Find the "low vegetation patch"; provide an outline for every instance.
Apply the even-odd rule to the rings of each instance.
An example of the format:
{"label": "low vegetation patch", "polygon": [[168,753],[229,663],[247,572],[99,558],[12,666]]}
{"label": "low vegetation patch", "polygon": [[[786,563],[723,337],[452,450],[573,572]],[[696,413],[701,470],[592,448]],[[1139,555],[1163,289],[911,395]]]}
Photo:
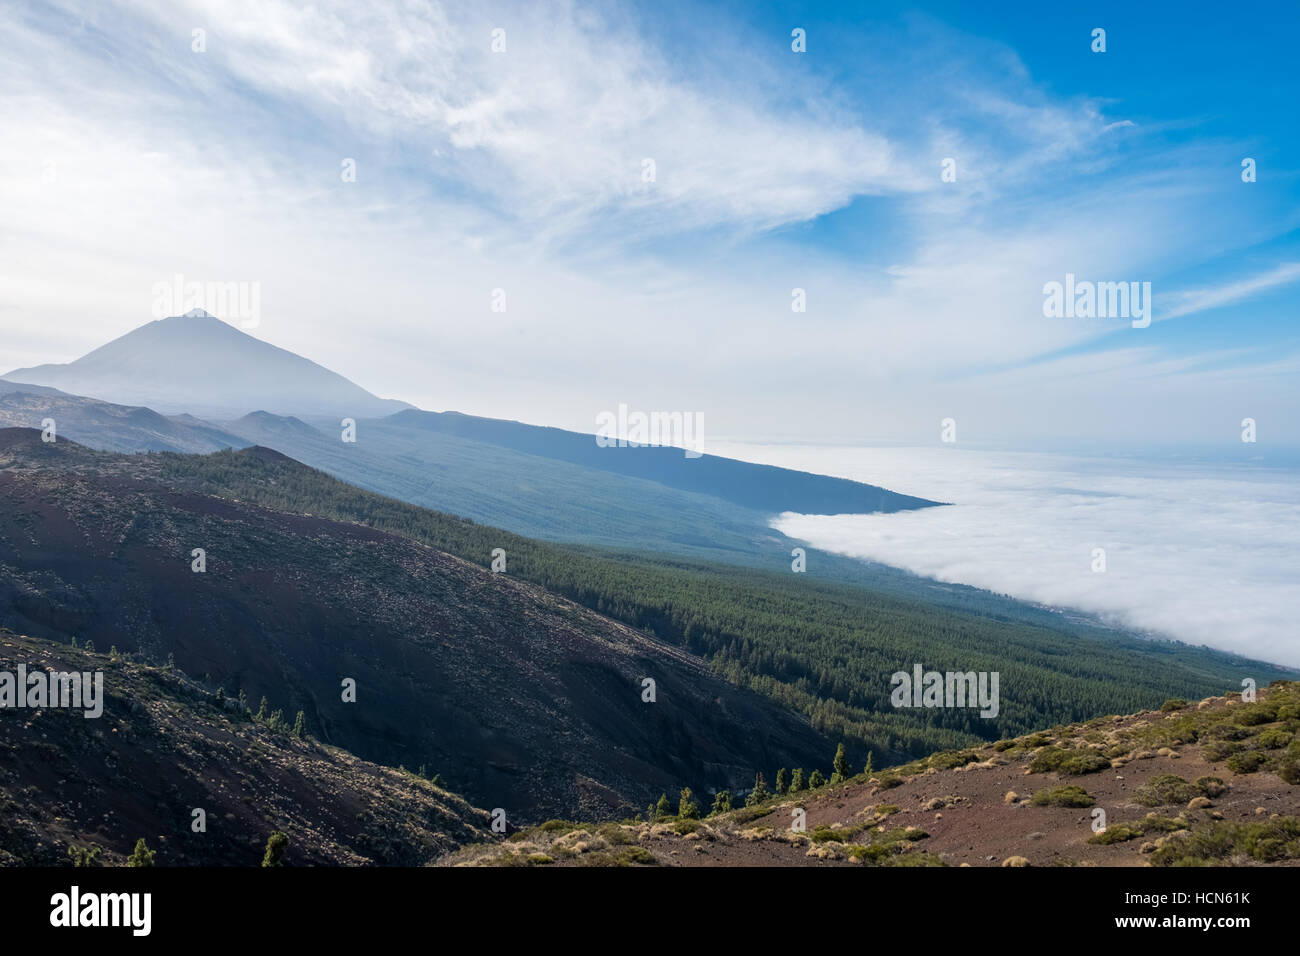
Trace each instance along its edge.
{"label": "low vegetation patch", "polygon": [[1032,798],[1032,805],[1039,806],[1076,807],[1080,808],[1094,806],[1095,800],[1082,787],[1072,785],[1049,789],[1043,789],[1036,792]]}
{"label": "low vegetation patch", "polygon": [[1110,767],[1110,760],[1098,752],[1090,750],[1071,750],[1049,745],[1038,752],[1028,767],[1032,773],[1054,772],[1064,775],[1083,775],[1097,772]]}
{"label": "low vegetation patch", "polygon": [[1158,866],[1204,866],[1251,862],[1268,863],[1300,859],[1300,817],[1280,817],[1273,820],[1261,822],[1236,823],[1213,821],[1198,826],[1183,838],[1171,840],[1151,853],[1151,863]]}
{"label": "low vegetation patch", "polygon": [[1146,784],[1138,788],[1134,798],[1137,803],[1150,807],[1187,803],[1195,797],[1214,795],[1222,792],[1222,781],[1212,777],[1202,777],[1194,784],[1175,774],[1162,774],[1154,777]]}

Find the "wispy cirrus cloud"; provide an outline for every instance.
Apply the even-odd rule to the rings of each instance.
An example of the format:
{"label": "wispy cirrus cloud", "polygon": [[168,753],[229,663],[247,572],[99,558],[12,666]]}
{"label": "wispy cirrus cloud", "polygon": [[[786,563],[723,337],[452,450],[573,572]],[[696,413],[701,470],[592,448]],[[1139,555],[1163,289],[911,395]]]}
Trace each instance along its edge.
{"label": "wispy cirrus cloud", "polygon": [[[993,394],[1030,395],[1028,383],[989,382],[981,369],[1025,363],[1105,337],[1103,325],[1043,319],[1040,288],[1070,272],[1095,278],[1154,279],[1158,296],[1202,262],[1232,257],[1277,233],[1276,221],[1253,214],[1244,191],[1223,199],[1218,146],[1165,142],[1162,122],[1129,120],[1109,99],[1051,91],[1007,45],[932,23],[900,34],[878,23],[834,54],[822,34],[806,57],[788,51],[788,26],[701,10],[685,30],[651,5],[315,3],[240,0],[94,4],[66,1],[0,10],[1,240],[13,259],[0,304],[0,367],[69,359],[145,320],[152,284],[173,274],[262,282],[265,321],[257,334],[331,365],[370,387],[436,408],[451,407],[589,429],[592,396],[620,391],[647,408],[691,402],[727,432],[931,430],[936,397],[972,408]],[[1097,400],[1069,402],[1078,431],[1107,429],[1133,382],[1150,381],[1122,357],[1137,340],[1123,339],[1089,362]],[[1051,400],[1020,400],[1051,428],[1070,379],[1034,380]],[[488,314],[489,292],[508,289],[509,313]],[[1000,404],[991,415],[1015,433],[1025,422]],[[790,312],[792,288],[806,289],[809,312]],[[1210,290],[1174,301],[1182,310],[1212,301]],[[342,159],[356,159],[357,182],[340,183]],[[956,159],[957,182],[940,181],[942,158]],[[760,383],[796,382],[777,399]],[[206,30],[205,52],[191,50],[193,29]],[[505,52],[491,52],[494,29],[505,30]],[[655,182],[643,181],[644,159],[655,161]]]}
{"label": "wispy cirrus cloud", "polygon": [[1300,281],[1300,262],[1283,262],[1268,270],[1248,278],[1209,287],[1173,292],[1168,295],[1169,307],[1162,307],[1155,315],[1155,319],[1170,319],[1198,313],[1248,300],[1253,296]]}

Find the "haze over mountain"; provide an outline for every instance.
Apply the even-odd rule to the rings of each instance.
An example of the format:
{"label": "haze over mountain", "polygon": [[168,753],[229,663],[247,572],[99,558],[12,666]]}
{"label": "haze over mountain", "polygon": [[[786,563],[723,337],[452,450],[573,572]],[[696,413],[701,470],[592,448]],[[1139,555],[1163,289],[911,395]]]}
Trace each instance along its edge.
{"label": "haze over mountain", "polygon": [[287,414],[355,417],[388,415],[410,407],[407,403],[379,398],[340,375],[298,355],[255,338],[199,308],[183,315],[157,320],[125,334],[67,364],[49,364],[13,370],[4,376],[8,381],[56,387],[62,391],[127,405],[143,405],[165,414],[185,412],[205,418],[234,418],[258,410]]}
{"label": "haze over mountain", "polygon": [[247,446],[249,442],[214,425],[188,414],[165,416],[147,407],[121,405],[69,394],[46,386],[21,384],[0,380],[0,426],[42,428],[44,420],[53,419],[56,424],[56,434],[100,449],[129,452],[142,451],[168,451],[201,453]]}
{"label": "haze over mountain", "polygon": [[[46,365],[12,371],[0,389],[8,410],[0,408],[0,424],[40,428],[43,417],[53,417],[67,436],[92,447],[116,451],[167,450],[202,452],[259,443],[366,488],[529,534],[586,543],[693,553],[720,549],[733,556],[763,554],[789,561],[790,545],[766,525],[770,517],[786,511],[808,514],[892,512],[937,504],[865,483],[706,455],[691,459],[673,447],[600,447],[591,434],[448,412],[425,412],[400,401],[380,399],[338,374],[297,355],[254,338],[198,308],[185,315],[151,322],[65,365]],[[345,417],[360,422],[355,441],[340,441],[339,423]]]}

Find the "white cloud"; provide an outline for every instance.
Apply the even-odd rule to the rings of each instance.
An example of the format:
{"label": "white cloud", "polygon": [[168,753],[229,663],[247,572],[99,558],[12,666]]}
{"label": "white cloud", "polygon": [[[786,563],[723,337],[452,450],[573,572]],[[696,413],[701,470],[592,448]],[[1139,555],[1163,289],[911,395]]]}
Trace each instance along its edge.
{"label": "white cloud", "polygon": [[1171,293],[1169,299],[1173,304],[1171,308],[1160,307],[1155,314],[1156,319],[1170,319],[1205,311],[1245,300],[1259,293],[1300,281],[1300,262],[1282,263],[1267,271],[1248,278],[1215,286]]}
{"label": "white cloud", "polygon": [[[1300,484],[1294,469],[1270,469],[1245,461],[1234,465],[1070,458],[1045,454],[1016,454],[956,448],[852,448],[713,446],[709,450],[789,466],[822,470],[954,504],[948,507],[886,515],[834,516],[783,515],[774,525],[786,534],[823,549],[886,563],[944,581],[968,584],[1057,607],[1073,607],[1099,614],[1120,625],[1300,667],[1300,641],[1294,627],[1295,608],[1300,607]],[[1093,548],[1105,549],[1106,572],[1092,571]]]}
{"label": "white cloud", "polygon": [[[908,53],[939,65],[941,75],[913,81],[886,45],[876,47],[871,68],[894,84],[858,100],[809,68],[793,79],[744,31],[710,30],[707,42],[719,65],[704,67],[653,41],[618,8],[447,5],[192,1],[138,5],[90,4],[0,12],[0,119],[0,241],[12,258],[0,307],[0,369],[73,358],[148,319],[152,284],[179,272],[198,280],[261,281],[264,322],[255,334],[335,368],[370,389],[422,404],[590,429],[593,406],[692,407],[726,433],[872,434],[914,438],[950,407],[985,408],[983,427],[1006,431],[1062,426],[1062,408],[1081,432],[1105,430],[1139,398],[1126,390],[1153,377],[1123,356],[1091,358],[1086,386],[1067,375],[975,376],[1091,340],[1103,326],[1041,317],[1041,284],[1066,273],[1137,280],[1156,274],[1162,257],[1195,262],[1203,232],[1187,228],[1186,176],[1145,170],[1073,182],[1069,171],[1109,168],[1115,136],[1095,103],[1047,97],[1018,62],[965,38]],[[848,239],[890,226],[898,240],[864,258],[806,239],[809,220],[854,201],[867,211]],[[1232,385],[1253,410],[1293,395],[1279,375],[1265,401],[1250,383]],[[959,183],[940,184],[938,158],[959,157]],[[488,313],[488,293],[508,289],[509,312]],[[339,183],[341,158],[358,159],[358,182]],[[790,289],[807,288],[809,312],[791,314]],[[639,161],[654,157],[659,181],[643,189]],[[508,53],[490,53],[491,27],[507,29]],[[207,53],[190,52],[193,27],[208,30]],[[1226,379],[1215,393],[1220,412],[1233,403]],[[58,167],[54,183],[40,179],[47,159]],[[1208,428],[1184,415],[1183,431]]]}

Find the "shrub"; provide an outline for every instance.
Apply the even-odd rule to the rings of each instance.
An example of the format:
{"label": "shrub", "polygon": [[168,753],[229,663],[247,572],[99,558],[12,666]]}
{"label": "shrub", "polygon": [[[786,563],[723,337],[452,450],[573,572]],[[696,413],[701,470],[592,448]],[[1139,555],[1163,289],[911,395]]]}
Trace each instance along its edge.
{"label": "shrub", "polygon": [[1279,703],[1273,700],[1266,700],[1242,706],[1235,711],[1234,720],[1242,726],[1253,726],[1276,721],[1278,717]]}
{"label": "shrub", "polygon": [[1205,737],[1215,740],[1242,740],[1250,736],[1250,732],[1245,728],[1235,724],[1224,721],[1214,725],[1206,731]]}
{"label": "shrub", "polygon": [[91,846],[82,848],[71,844],[67,850],[67,854],[72,861],[75,868],[91,867],[102,851],[102,847],[92,844]]}
{"label": "shrub", "polygon": [[1049,745],[1040,751],[1031,762],[1029,769],[1031,773],[1056,772],[1065,775],[1081,775],[1098,772],[1110,767],[1110,760],[1093,750],[1067,750]]}
{"label": "shrub", "polygon": [[1153,807],[1174,804],[1185,804],[1195,797],[1202,795],[1200,788],[1175,774],[1163,774],[1152,778],[1148,783],[1138,788],[1134,800],[1144,806]]}
{"label": "shrub", "polygon": [[1285,747],[1293,740],[1293,735],[1287,731],[1280,728],[1270,728],[1259,733],[1256,739],[1256,744],[1263,749],[1280,749]]}
{"label": "shrub", "polygon": [[1084,807],[1092,807],[1096,801],[1083,788],[1073,785],[1049,789],[1043,789],[1036,792],[1031,800],[1034,806]]}
{"label": "shrub", "polygon": [[1109,845],[1132,840],[1142,835],[1142,830],[1140,826],[1129,824],[1114,824],[1101,831],[1094,834],[1088,838],[1087,843],[1098,845]]}
{"label": "shrub", "polygon": [[961,751],[935,754],[930,759],[930,766],[937,770],[946,770],[980,760],[976,751]]}
{"label": "shrub", "polygon": [[1160,708],[1161,712],[1166,713],[1186,708],[1188,705],[1188,701],[1181,698],[1173,698],[1165,701]]}
{"label": "shrub", "polygon": [[1205,796],[1212,797],[1217,797],[1223,794],[1227,789],[1222,779],[1215,776],[1201,776],[1195,781],[1195,785]]}
{"label": "shrub", "polygon": [[1202,757],[1211,762],[1218,762],[1244,749],[1243,745],[1239,742],[1223,740],[1211,740],[1202,747]]}
{"label": "shrub", "polygon": [[581,824],[557,819],[551,819],[541,824],[538,829],[544,833],[555,835],[561,835],[580,828]]}
{"label": "shrub", "polygon": [[814,769],[811,774],[808,781],[808,789],[813,790],[825,785],[826,781],[820,770]]}
{"label": "shrub", "polygon": [[831,842],[843,842],[845,834],[838,831],[832,830],[829,826],[823,825],[818,825],[811,835],[811,839],[814,843]]}
{"label": "shrub", "polygon": [[1168,843],[1151,854],[1151,861],[1154,865],[1167,866],[1211,865],[1244,857],[1263,863],[1300,859],[1300,818],[1283,817],[1279,819],[1256,823],[1211,822],[1195,829],[1186,838]]}
{"label": "shrub", "polygon": [[1262,765],[1266,763],[1268,759],[1266,755],[1258,751],[1250,750],[1234,754],[1227,759],[1226,766],[1236,774],[1249,774],[1258,771]]}
{"label": "shrub", "polygon": [[1277,769],[1278,776],[1285,782],[1292,785],[1300,785],[1300,757],[1288,756],[1279,762]]}

